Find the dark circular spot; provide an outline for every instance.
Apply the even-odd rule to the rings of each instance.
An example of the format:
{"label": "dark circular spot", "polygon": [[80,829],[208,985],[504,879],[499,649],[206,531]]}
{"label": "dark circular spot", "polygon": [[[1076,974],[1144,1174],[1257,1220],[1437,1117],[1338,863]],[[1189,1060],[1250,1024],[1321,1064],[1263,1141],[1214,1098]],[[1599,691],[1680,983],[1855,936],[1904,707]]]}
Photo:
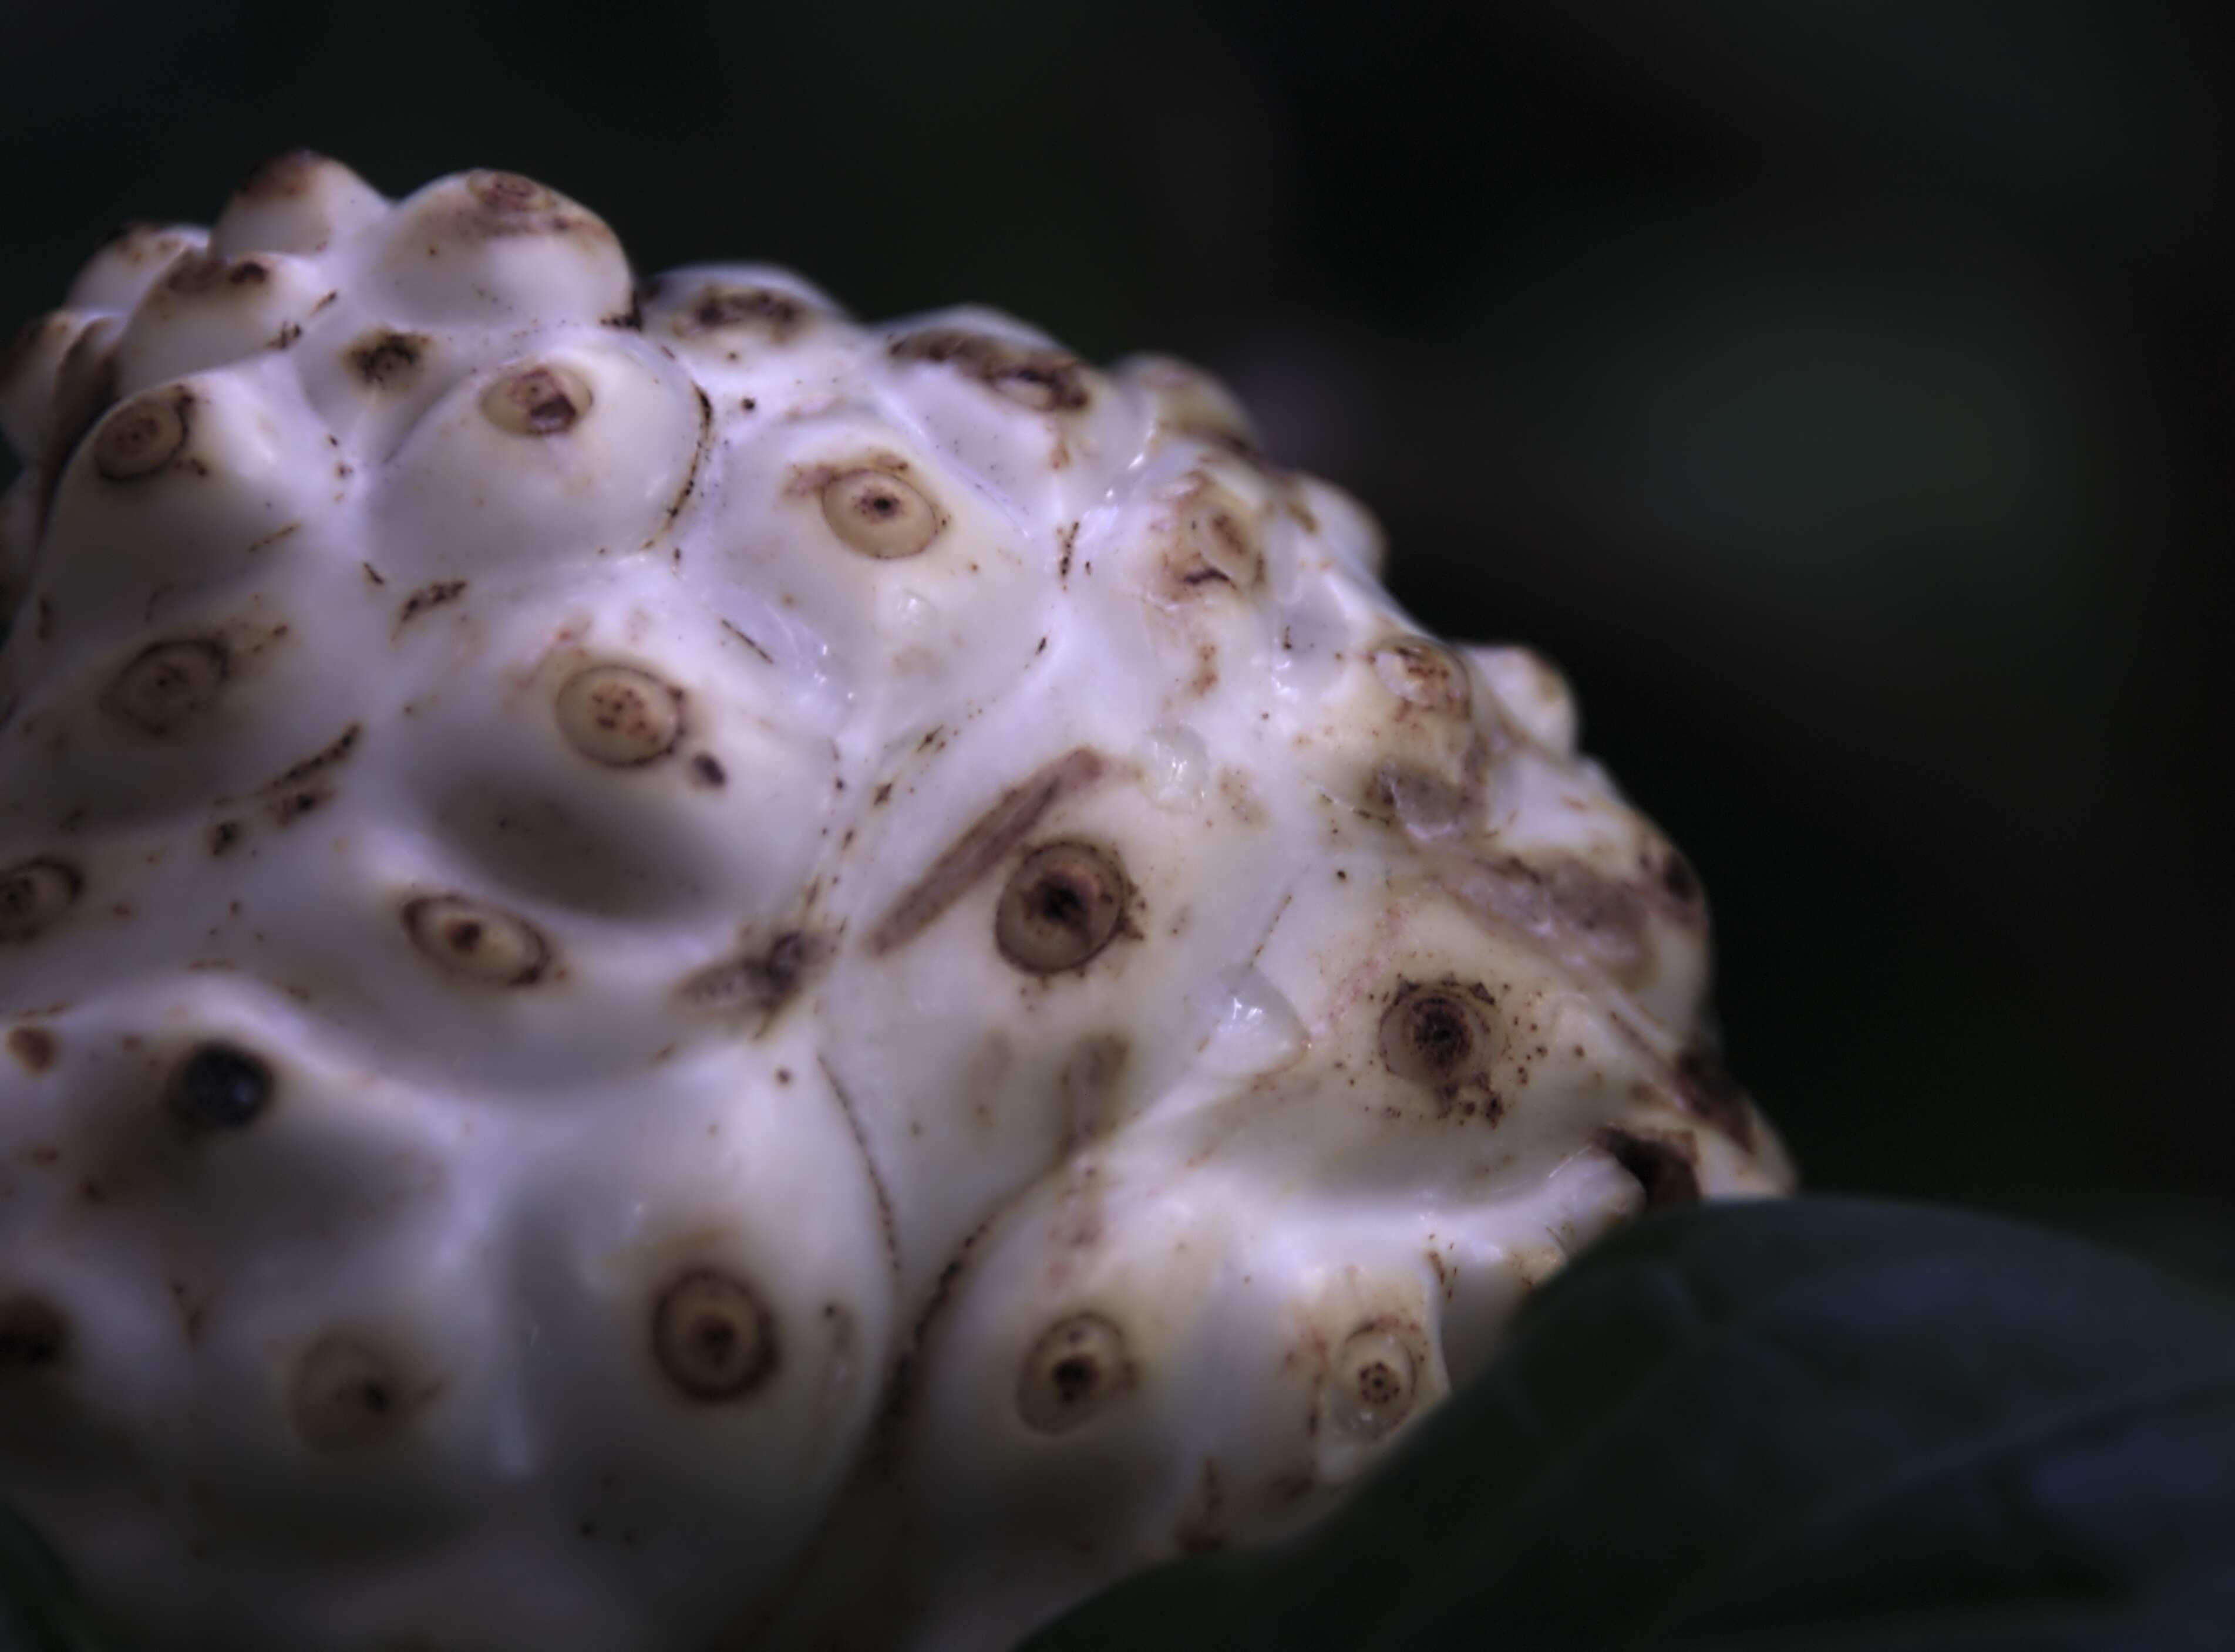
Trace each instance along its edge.
{"label": "dark circular spot", "polygon": [[741,1399],[762,1386],[774,1372],[778,1360],[774,1317],[750,1289],[738,1280],[710,1266],[697,1266],[671,1282],[656,1300],[652,1323],[652,1352],[659,1368],[686,1397],[710,1403]]}
{"label": "dark circular spot", "polygon": [[1044,845],[1028,853],[1005,886],[997,908],[995,937],[999,950],[1013,965],[1032,973],[1049,975],[1080,967],[1101,952],[1117,935],[1131,890],[1121,860],[1114,851],[1091,842],[1067,840]]}
{"label": "dark circular spot", "polygon": [[880,559],[894,559],[918,555],[938,536],[942,526],[938,511],[921,490],[887,471],[862,468],[844,473],[826,482],[820,492],[824,520],[841,542],[859,553]]}
{"label": "dark circular spot", "polygon": [[1380,1021],[1379,1038],[1380,1053],[1385,1067],[1400,1080],[1426,1087],[1445,1100],[1483,1081],[1493,1040],[1484,1007],[1485,996],[1478,987],[1452,980],[1439,983],[1403,983]]}
{"label": "dark circular spot", "polygon": [[191,1127],[206,1130],[236,1130],[252,1124],[271,1104],[276,1083],[269,1066],[258,1056],[224,1042],[200,1044],[187,1055],[173,1075],[168,1099],[172,1112]]}
{"label": "dark circular spot", "polygon": [[1064,1433],[1085,1422],[1134,1385],[1136,1374],[1126,1351],[1124,1335],[1112,1321],[1099,1314],[1084,1311],[1059,1322],[1043,1334],[1027,1354],[1019,1377],[1017,1404],[1021,1420],[1038,1433]]}

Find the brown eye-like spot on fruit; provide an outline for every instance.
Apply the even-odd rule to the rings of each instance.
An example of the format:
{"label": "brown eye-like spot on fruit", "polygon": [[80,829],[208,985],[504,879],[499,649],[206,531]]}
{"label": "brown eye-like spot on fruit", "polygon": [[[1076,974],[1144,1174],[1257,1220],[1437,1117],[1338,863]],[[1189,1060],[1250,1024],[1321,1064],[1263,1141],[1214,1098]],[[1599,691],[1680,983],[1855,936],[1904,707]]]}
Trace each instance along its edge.
{"label": "brown eye-like spot on fruit", "polygon": [[468,191],[476,204],[492,215],[502,218],[527,216],[549,212],[558,205],[558,197],[546,186],[521,174],[495,170],[479,170],[469,173],[466,180]]}
{"label": "brown eye-like spot on fruit", "polygon": [[1355,1437],[1371,1440],[1386,1433],[1411,1414],[1416,1399],[1418,1374],[1416,1357],[1404,1340],[1383,1325],[1367,1325],[1353,1332],[1337,1351],[1327,1376],[1329,1415],[1338,1427]]}
{"label": "brown eye-like spot on fruit", "polygon": [[0,872],[0,942],[23,942],[36,937],[75,904],[83,888],[83,876],[70,864],[47,856],[16,864]]}
{"label": "brown eye-like spot on fruit", "polygon": [[419,375],[431,341],[422,334],[377,330],[360,337],[346,352],[346,360],[355,376],[376,391],[400,391],[409,387]]}
{"label": "brown eye-like spot on fruit", "polygon": [[153,735],[168,735],[208,708],[217,699],[230,673],[229,656],[223,643],[213,639],[187,639],[154,643],[141,650],[118,675],[101,698],[101,708],[108,715]]}
{"label": "brown eye-like spot on fruit", "polygon": [[314,1452],[326,1455],[351,1453],[378,1444],[397,1433],[409,1420],[414,1407],[403,1377],[392,1361],[366,1342],[345,1334],[332,1333],[320,1338],[302,1355],[295,1368],[289,1399],[292,1420],[299,1438]]}
{"label": "brown eye-like spot on fruit", "polygon": [[894,359],[947,364],[974,378],[1004,397],[1038,412],[1073,412],[1086,406],[1092,397],[1086,369],[1079,359],[1057,349],[1030,345],[954,328],[934,328],[900,337],[888,347]]}
{"label": "brown eye-like spot on fruit", "polygon": [[1064,840],[1042,845],[1029,852],[1003,888],[996,914],[996,944],[1002,955],[1015,967],[1033,974],[1051,975],[1078,968],[1099,954],[1117,934],[1131,894],[1131,885],[1118,853],[1102,846],[1080,840]]}
{"label": "brown eye-like spot on fruit", "polygon": [[1403,983],[1380,1021],[1379,1043],[1382,1063],[1399,1079],[1429,1089],[1445,1100],[1456,1094],[1459,1087],[1479,1076],[1493,1051],[1493,1038],[1486,1019],[1481,989],[1453,982],[1434,983]]}
{"label": "brown eye-like spot on fruit", "polygon": [[856,469],[832,478],[821,490],[823,513],[833,533],[849,548],[875,558],[891,559],[914,556],[924,551],[941,531],[940,513],[922,493],[908,482],[882,470]]}
{"label": "brown eye-like spot on fruit", "polygon": [[1697,1175],[1695,1146],[1688,1138],[1674,1138],[1655,1133],[1610,1125],[1597,1132],[1596,1144],[1642,1186],[1648,1211],[1699,1204],[1701,1195]]}
{"label": "brown eye-like spot on fruit", "polygon": [[593,398],[589,381],[576,369],[562,363],[543,363],[511,371],[489,384],[479,403],[483,415],[501,430],[517,437],[547,437],[565,434],[590,412]]}
{"label": "brown eye-like spot on fruit", "polygon": [[710,285],[701,290],[687,306],[674,317],[670,327],[677,336],[688,338],[712,331],[737,328],[750,328],[765,333],[773,342],[783,342],[796,331],[809,312],[800,299],[769,288],[728,285]]}
{"label": "brown eye-like spot on fruit", "polygon": [[271,267],[265,261],[250,257],[233,261],[216,253],[199,252],[182,257],[172,268],[163,284],[169,292],[184,297],[199,297],[230,289],[254,288],[266,284],[271,280]]}
{"label": "brown eye-like spot on fruit", "polygon": [[748,1286],[716,1269],[694,1266],[666,1286],[656,1301],[652,1322],[652,1351],[659,1368],[673,1386],[690,1399],[710,1403],[739,1400],[763,1385],[777,1368],[778,1351],[773,1316]]}
{"label": "brown eye-like spot on fruit", "polygon": [[521,987],[533,984],[545,976],[551,958],[551,947],[539,931],[523,919],[456,895],[423,897],[409,902],[402,911],[404,927],[415,946],[426,957],[456,976],[501,987]]}
{"label": "brown eye-like spot on fruit", "polygon": [[684,731],[681,693],[649,673],[630,666],[606,663],[587,666],[571,676],[560,689],[554,705],[560,734],[576,752],[593,761],[613,767],[639,767],[658,760],[674,749]]}
{"label": "brown eye-like spot on fruit", "polygon": [[1429,711],[1465,716],[1470,708],[1471,692],[1466,666],[1452,650],[1426,637],[1409,637],[1392,640],[1377,647],[1371,656],[1373,668],[1383,686],[1398,700]]}
{"label": "brown eye-like spot on fruit", "polygon": [[231,1131],[247,1127],[270,1108],[276,1084],[271,1068],[260,1057],[227,1043],[211,1041],[195,1047],[174,1071],[166,1099],[171,1113],[190,1128],[200,1131]]}
{"label": "brown eye-like spot on fruit", "polygon": [[1122,1331],[1108,1318],[1090,1311],[1067,1316],[1044,1333],[1026,1355],[1019,1376],[1016,1407],[1026,1426],[1042,1433],[1062,1433],[1084,1424],[1132,1388],[1137,1379]]}
{"label": "brown eye-like spot on fruit", "polygon": [[1166,606],[1176,606],[1222,590],[1250,593],[1263,584],[1267,571],[1262,535],[1253,514],[1231,492],[1199,471],[1176,505],[1170,540],[1158,565],[1153,594]]}
{"label": "brown eye-like spot on fruit", "polygon": [[193,395],[183,389],[171,389],[143,394],[120,406],[102,421],[94,438],[92,454],[97,473],[112,482],[127,483],[141,480],[167,467],[185,447],[190,432]]}
{"label": "brown eye-like spot on fruit", "polygon": [[14,1374],[36,1372],[52,1368],[62,1361],[69,1346],[69,1324],[58,1309],[43,1297],[25,1294],[0,1298],[0,1381]]}

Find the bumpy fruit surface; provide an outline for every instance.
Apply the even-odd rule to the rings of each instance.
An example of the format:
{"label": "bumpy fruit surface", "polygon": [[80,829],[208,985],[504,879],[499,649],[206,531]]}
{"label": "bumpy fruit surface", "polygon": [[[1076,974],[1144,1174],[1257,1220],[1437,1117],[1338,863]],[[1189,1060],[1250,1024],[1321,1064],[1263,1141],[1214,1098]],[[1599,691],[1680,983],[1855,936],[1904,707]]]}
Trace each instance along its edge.
{"label": "bumpy fruit surface", "polygon": [[0,1486],[133,1648],[344,1649],[997,1648],[1125,1572],[1185,1551],[1278,1538],[1322,1513],[1492,1353],[1517,1302],[1594,1236],[1651,1206],[1783,1189],[1786,1162],[1705,1034],[1707,917],[1687,864],[1584,758],[1561,680],[1527,651],[1433,641],[1379,589],[1377,531],[1342,493],[1268,464],[1220,388],[1169,359],[1095,369],[1000,313],[968,309],[868,327],[777,270],[705,265],[637,284],[612,232],[578,204],[511,174],[464,173],[392,204],[337,164],[297,155],[258,173],[209,229],[135,229],[106,247],[0,369],[0,420],[26,466],[0,513]]}

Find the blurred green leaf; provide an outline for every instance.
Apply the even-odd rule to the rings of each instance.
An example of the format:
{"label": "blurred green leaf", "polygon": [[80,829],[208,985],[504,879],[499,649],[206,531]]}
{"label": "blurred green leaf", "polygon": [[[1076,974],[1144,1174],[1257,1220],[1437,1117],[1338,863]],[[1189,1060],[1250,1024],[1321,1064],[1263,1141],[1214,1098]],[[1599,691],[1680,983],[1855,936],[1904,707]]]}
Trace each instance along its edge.
{"label": "blurred green leaf", "polygon": [[1190,1560],[1119,1588],[1030,1642],[1030,1652],[1446,1649],[1485,1644],[1534,1649],[2127,1649],[2224,1647],[2235,1616],[2235,1309],[2138,1263],[2015,1223],[1924,1206],[1806,1200],[1705,1209],[1649,1222],[1583,1259],[1530,1308],[1498,1365],[1423,1427],[1377,1482],[1335,1518],[1280,1550]]}

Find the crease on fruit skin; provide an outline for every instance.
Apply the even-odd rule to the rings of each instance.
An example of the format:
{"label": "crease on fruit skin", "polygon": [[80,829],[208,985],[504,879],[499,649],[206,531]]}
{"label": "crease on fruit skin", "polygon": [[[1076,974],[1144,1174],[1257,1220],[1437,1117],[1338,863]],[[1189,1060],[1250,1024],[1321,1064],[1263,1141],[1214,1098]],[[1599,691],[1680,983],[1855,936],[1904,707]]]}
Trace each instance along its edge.
{"label": "crease on fruit skin", "polygon": [[1648,1210],[1790,1187],[1784,1148],[1724,1062],[1708,1007],[1709,916],[1696,872],[1577,750],[1575,696],[1523,647],[1458,648],[1423,631],[1378,585],[1381,534],[1356,500],[1276,464],[1222,386],[1166,356],[1095,366],[1011,316],[970,305],[869,325],[772,265],[705,264],[641,279],[591,209],[515,173],[456,173],[391,202],[338,163],[298,151],[244,182],[215,224],[128,229],[0,355],[0,427],[25,462],[0,521],[0,1485],[147,1652],[198,1648],[209,1590],[255,1604],[224,1630],[239,1652],[352,1652],[359,1644],[990,1649],[1156,1557],[1282,1539],[1325,1512],[1493,1352],[1517,1303],[1594,1237]]}

